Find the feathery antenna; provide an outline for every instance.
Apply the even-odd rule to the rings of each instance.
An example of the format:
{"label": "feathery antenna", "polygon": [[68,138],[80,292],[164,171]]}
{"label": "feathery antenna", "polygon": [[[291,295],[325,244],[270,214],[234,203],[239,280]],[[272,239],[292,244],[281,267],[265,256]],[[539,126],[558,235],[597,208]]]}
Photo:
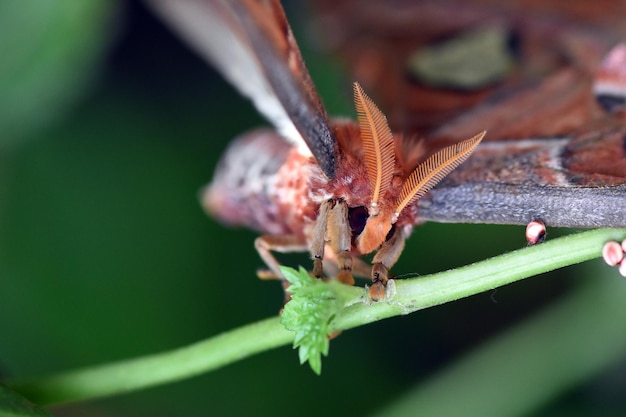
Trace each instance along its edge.
{"label": "feathery antenna", "polygon": [[467,159],[484,137],[486,132],[484,131],[471,138],[454,145],[449,146],[439,151],[432,155],[418,166],[410,175],[405,182],[400,193],[393,220],[397,220],[397,217],[404,208],[418,200],[454,169]]}
{"label": "feathery antenna", "polygon": [[359,83],[354,82],[354,96],[363,145],[364,159],[372,191],[371,208],[377,207],[380,199],[384,194],[391,181],[394,169],[395,162],[393,137],[385,116],[365,93]]}

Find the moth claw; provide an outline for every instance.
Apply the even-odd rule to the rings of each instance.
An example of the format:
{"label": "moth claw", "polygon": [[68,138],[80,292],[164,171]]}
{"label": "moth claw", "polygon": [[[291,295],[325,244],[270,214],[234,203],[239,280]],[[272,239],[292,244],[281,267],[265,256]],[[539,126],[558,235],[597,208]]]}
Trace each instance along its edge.
{"label": "moth claw", "polygon": [[373,264],[372,269],[372,281],[374,282],[378,282],[382,283],[383,286],[385,286],[388,280],[388,268],[383,264],[379,262]]}
{"label": "moth claw", "polygon": [[257,277],[262,280],[274,280],[281,279],[281,277],[277,276],[272,270],[268,269],[258,269],[256,272]]}
{"label": "moth claw", "polygon": [[355,281],[353,276],[351,272],[347,270],[341,270],[337,275],[337,280],[342,283],[350,286],[354,285]]}
{"label": "moth claw", "polygon": [[381,281],[377,281],[373,283],[373,284],[369,289],[368,294],[371,300],[374,301],[380,301],[384,299],[386,291],[384,286]]}
{"label": "moth claw", "polygon": [[337,330],[332,332],[327,336],[328,340],[332,340],[340,335],[342,332],[341,330]]}
{"label": "moth claw", "polygon": [[317,257],[314,260],[313,270],[312,273],[314,277],[318,278],[322,278],[323,274],[323,266],[322,259]]}

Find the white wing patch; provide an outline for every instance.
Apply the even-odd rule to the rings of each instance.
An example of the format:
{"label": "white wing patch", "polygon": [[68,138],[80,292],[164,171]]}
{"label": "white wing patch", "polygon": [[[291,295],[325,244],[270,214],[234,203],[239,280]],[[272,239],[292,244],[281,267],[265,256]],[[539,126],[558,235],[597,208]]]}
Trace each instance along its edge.
{"label": "white wing patch", "polygon": [[310,156],[311,152],[268,82],[261,66],[243,32],[238,29],[239,25],[227,2],[222,0],[150,0],[148,1],[164,20],[168,22],[198,53],[206,59],[244,96],[250,99],[258,111],[276,128],[280,135],[295,146],[302,154]]}

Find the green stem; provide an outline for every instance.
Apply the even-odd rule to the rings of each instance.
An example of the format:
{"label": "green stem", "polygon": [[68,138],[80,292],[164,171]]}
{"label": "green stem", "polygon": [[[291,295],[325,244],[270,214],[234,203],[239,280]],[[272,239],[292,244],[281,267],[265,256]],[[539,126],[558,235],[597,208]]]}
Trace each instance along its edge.
{"label": "green stem", "polygon": [[623,360],[626,349],[626,334],[623,330],[626,314],[624,306],[625,289],[623,280],[611,277],[610,270],[599,276],[597,271],[581,271],[582,275],[592,277],[574,290],[522,322],[507,329],[412,389],[408,389],[386,407],[378,411],[375,416],[396,417],[411,415],[438,416],[494,416],[505,417],[541,415],[540,408],[556,398]]}
{"label": "green stem", "polygon": [[210,371],[270,349],[289,344],[293,339],[293,333],[287,331],[279,323],[278,316],[240,327],[209,339],[170,351],[127,360],[70,371],[38,379],[11,384],[14,389],[35,403],[47,405],[79,401],[114,395],[188,378]]}
{"label": "green stem", "polygon": [[[168,352],[66,372],[46,377],[11,383],[12,387],[34,402],[42,404],[63,403],[114,395],[183,379],[216,369],[257,353],[288,344],[293,341],[293,333],[288,332],[280,325],[278,316],[238,328],[207,340]],[[408,313],[492,289],[521,279],[600,256],[602,245],[609,240],[621,240],[626,238],[626,229],[600,229],[559,238],[537,246],[526,248],[461,268],[418,278],[396,281],[397,293],[386,302],[370,303],[363,289],[352,287],[345,287],[352,300],[344,312],[336,318],[332,325],[333,329],[344,330],[394,316]]]}
{"label": "green stem", "polygon": [[347,309],[345,313],[338,317],[333,324],[333,328],[343,330],[359,326],[386,318],[412,312],[490,290],[532,276],[599,257],[604,243],[610,240],[622,241],[626,236],[626,229],[598,229],[577,234],[569,235],[534,246],[507,253],[484,261],[459,268],[418,278],[401,280],[396,281],[396,294],[390,301],[369,305],[365,303],[355,303]]}

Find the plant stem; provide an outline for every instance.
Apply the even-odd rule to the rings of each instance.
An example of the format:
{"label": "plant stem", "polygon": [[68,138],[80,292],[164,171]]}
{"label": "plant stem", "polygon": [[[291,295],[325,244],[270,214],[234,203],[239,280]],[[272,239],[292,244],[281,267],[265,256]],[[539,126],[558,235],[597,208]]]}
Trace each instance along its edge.
{"label": "plant stem", "polygon": [[[46,377],[14,382],[10,385],[30,400],[40,404],[57,404],[115,395],[179,380],[214,370],[257,353],[288,344],[293,341],[293,333],[287,331],[280,325],[278,316],[244,326],[200,342],[168,352],[66,372]],[[341,290],[349,292],[351,297],[344,312],[335,319],[331,326],[333,330],[344,330],[397,315],[407,314],[418,310],[489,290],[521,279],[600,256],[602,245],[609,240],[621,240],[626,238],[626,229],[600,229],[559,238],[537,246],[526,248],[457,269],[422,277],[396,281],[396,295],[384,302],[371,303],[363,289],[355,287],[345,287]]]}
{"label": "plant stem", "polygon": [[279,317],[274,317],[240,327],[209,339],[167,352],[106,364],[66,372],[39,379],[11,384],[13,388],[32,401],[46,405],[72,402],[119,394],[192,377],[221,367],[261,352],[290,343],[293,339],[293,333],[287,331],[279,323]]}
{"label": "plant stem", "polygon": [[626,236],[626,229],[598,229],[590,231],[569,235],[540,244],[511,252],[480,262],[452,270],[417,278],[396,281],[396,295],[389,301],[368,305],[368,303],[355,303],[346,310],[345,314],[338,316],[332,326],[334,330],[343,330],[402,314],[408,314],[412,312],[490,290],[529,277],[566,266],[586,261],[601,256],[601,248],[606,241],[613,240],[622,241]]}
{"label": "plant stem", "polygon": [[442,416],[491,416],[508,417],[534,415],[544,415],[540,409],[554,399],[623,360],[626,349],[626,334],[623,330],[626,313],[624,303],[626,288],[623,281],[613,276],[608,268],[602,274],[588,268],[581,274],[590,278],[571,292],[515,326],[510,327],[417,386],[408,390],[378,412],[375,416],[396,417],[411,415]]}

